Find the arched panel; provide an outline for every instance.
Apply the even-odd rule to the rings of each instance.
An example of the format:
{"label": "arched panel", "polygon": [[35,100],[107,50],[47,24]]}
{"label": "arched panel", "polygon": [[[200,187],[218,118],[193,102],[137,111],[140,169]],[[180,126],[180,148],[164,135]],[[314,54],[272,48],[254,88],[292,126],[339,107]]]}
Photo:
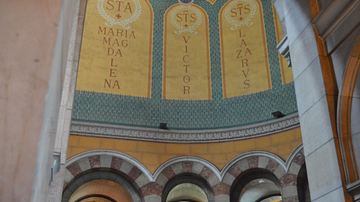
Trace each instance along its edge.
{"label": "arched panel", "polygon": [[192,100],[198,100],[211,99],[210,51],[209,38],[209,22],[207,13],[201,7],[194,4],[188,5],[176,4],[168,9],[165,14],[164,25],[164,36],[163,81],[163,99],[169,99]]}
{"label": "arched panel", "polygon": [[80,57],[77,81],[76,90],[105,93],[136,96],[143,97],[151,97],[151,91],[152,46],[153,34],[153,10],[148,0],[126,0],[122,1],[106,0],[101,0],[97,1],[88,1],[87,5]]}
{"label": "arched panel", "polygon": [[267,90],[271,88],[271,82],[269,65],[266,38],[261,1],[256,0],[232,0],[225,4],[222,8],[219,15],[220,29],[221,56],[222,64],[223,90],[224,98],[239,96]]}

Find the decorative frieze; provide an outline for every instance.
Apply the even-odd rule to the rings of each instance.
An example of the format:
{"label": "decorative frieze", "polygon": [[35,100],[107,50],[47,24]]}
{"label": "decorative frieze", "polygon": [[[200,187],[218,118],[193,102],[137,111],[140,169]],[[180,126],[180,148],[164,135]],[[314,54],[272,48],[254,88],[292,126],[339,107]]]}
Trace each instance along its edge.
{"label": "decorative frieze", "polygon": [[233,128],[206,130],[168,130],[149,128],[134,127],[115,125],[94,123],[73,121],[71,125],[71,134],[104,137],[128,139],[133,139],[149,141],[166,142],[213,142],[230,141],[255,137],[277,133],[286,130],[294,128],[299,126],[299,121],[298,114],[293,114],[282,118],[253,125]]}

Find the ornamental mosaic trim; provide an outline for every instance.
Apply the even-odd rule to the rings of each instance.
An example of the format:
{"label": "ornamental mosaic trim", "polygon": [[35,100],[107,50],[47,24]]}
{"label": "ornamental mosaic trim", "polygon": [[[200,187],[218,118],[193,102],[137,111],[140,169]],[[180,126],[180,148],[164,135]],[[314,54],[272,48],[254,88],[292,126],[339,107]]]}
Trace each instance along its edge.
{"label": "ornamental mosaic trim", "polygon": [[130,139],[142,140],[146,141],[169,142],[189,143],[230,141],[250,138],[272,134],[297,127],[299,126],[299,118],[297,112],[296,114],[290,115],[283,118],[257,124],[229,129],[224,129],[196,131],[192,130],[187,131],[171,130],[149,129],[145,129],[138,127],[131,127],[115,125],[80,122],[73,121],[70,130],[71,134],[91,136],[95,136],[115,138]]}

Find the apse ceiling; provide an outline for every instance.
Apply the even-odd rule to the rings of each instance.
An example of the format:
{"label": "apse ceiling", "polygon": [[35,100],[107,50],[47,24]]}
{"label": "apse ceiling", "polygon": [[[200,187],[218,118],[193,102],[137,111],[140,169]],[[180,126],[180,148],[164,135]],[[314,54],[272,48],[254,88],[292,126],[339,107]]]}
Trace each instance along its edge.
{"label": "apse ceiling", "polygon": [[287,62],[277,51],[276,46],[283,39],[281,26],[271,2],[267,0],[218,0],[214,1],[198,0],[160,0],[87,0],[86,15],[83,32],[72,119],[74,123],[105,124],[148,129],[159,127],[159,123],[166,123],[169,130],[198,130],[231,128],[261,123],[274,120],[272,112],[279,111],[288,116],[297,112],[296,102],[291,68],[287,67]]}

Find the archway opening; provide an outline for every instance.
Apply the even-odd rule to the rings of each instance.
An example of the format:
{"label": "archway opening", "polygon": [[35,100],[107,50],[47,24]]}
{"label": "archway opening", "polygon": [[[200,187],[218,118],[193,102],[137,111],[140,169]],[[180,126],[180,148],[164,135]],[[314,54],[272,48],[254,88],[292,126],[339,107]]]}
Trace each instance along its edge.
{"label": "archway opening", "polygon": [[297,183],[297,187],[299,202],[309,202],[311,201],[310,197],[310,193],[308,181],[306,169],[306,164],[304,163],[300,169],[298,175]]}
{"label": "archway opening", "polygon": [[174,177],[168,181],[164,187],[162,195],[162,202],[214,202],[214,195],[212,190],[210,186],[205,179],[204,180],[201,176],[189,173],[181,174]]}
{"label": "archway opening", "polygon": [[98,194],[92,194],[90,195],[89,195],[82,197],[75,201],[76,202],[118,202],[116,201],[110,197],[104,195]]}
{"label": "archway opening", "polygon": [[281,201],[280,191],[279,189],[274,182],[265,178],[257,178],[247,183],[241,191],[240,195],[239,200],[238,202],[247,202],[251,201],[258,202],[276,202]]}
{"label": "archway opening", "polygon": [[275,175],[269,171],[265,169],[251,169],[244,172],[239,175],[235,180],[231,188],[230,199],[231,202],[277,202],[282,201],[280,185],[279,181]]}
{"label": "archway opening", "polygon": [[196,185],[191,183],[184,183],[177,185],[173,188],[171,190],[167,196],[166,201],[167,202],[208,202],[208,200],[206,194],[203,190],[203,189]]}
{"label": "archway opening", "polygon": [[133,202],[132,198],[126,189],[119,184],[115,182],[108,180],[101,179],[97,180],[94,180],[86,183],[80,186],[71,196],[69,200],[69,202],[115,202],[113,201],[120,202]]}

